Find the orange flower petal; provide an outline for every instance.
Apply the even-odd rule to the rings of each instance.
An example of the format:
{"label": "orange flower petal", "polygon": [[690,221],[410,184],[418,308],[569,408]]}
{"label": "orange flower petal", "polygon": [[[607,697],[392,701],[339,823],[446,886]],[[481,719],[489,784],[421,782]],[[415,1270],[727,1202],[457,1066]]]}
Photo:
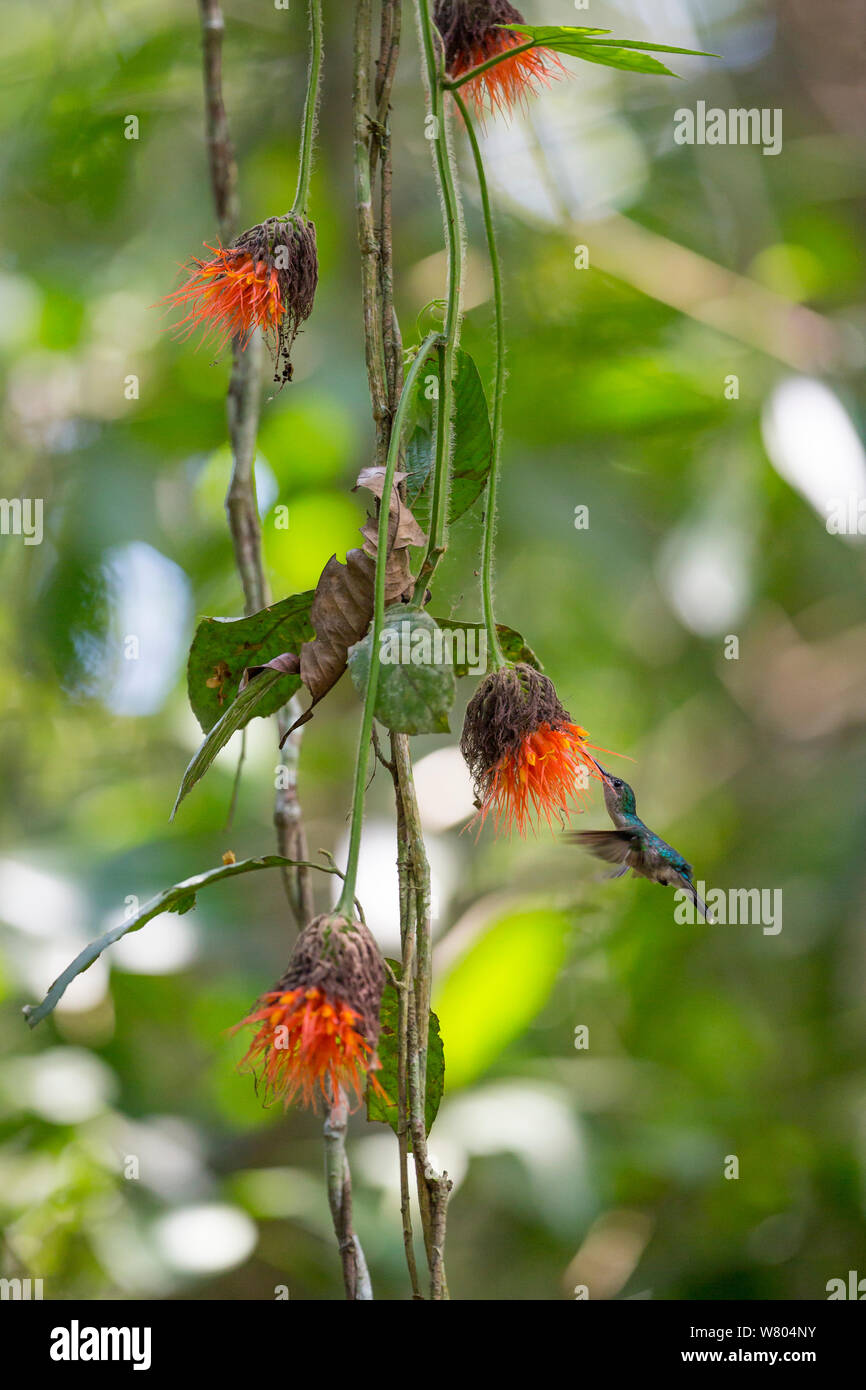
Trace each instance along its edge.
{"label": "orange flower petal", "polygon": [[256,327],[266,332],[277,329],[285,312],[277,274],[260,261],[255,266],[248,253],[236,249],[206,246],[214,254],[211,260],[194,259],[195,270],[183,285],[165,297],[162,302],[174,307],[187,309],[186,315],[175,325],[174,336],[185,339],[200,327],[203,331],[203,342],[214,339],[221,349],[233,338],[239,338],[243,347]]}
{"label": "orange flower petal", "polygon": [[297,1099],[316,1110],[320,1096],[330,1109],[339,1091],[354,1092],[360,1106],[368,1074],[374,1089],[385,1095],[371,1071],[380,1065],[368,1041],[355,1027],[357,1014],[339,998],[328,998],[318,987],[265,995],[254,1010],[233,1031],[250,1024],[261,1024],[239,1066],[241,1070],[258,1070],[258,1080],[264,1083],[266,1105],[280,1098],[286,1107]]}

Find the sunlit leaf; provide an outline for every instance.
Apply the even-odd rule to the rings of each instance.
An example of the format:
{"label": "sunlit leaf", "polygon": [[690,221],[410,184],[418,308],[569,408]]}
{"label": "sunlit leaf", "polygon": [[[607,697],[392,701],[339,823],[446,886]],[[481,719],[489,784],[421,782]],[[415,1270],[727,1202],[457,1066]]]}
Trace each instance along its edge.
{"label": "sunlit leaf", "polygon": [[[677,76],[662,63],[646,55],[655,52],[681,54],[689,56],[718,57],[706,52],[651,42],[592,37],[592,31],[568,26],[537,26],[522,24],[500,26],[532,38],[536,47],[543,47],[591,62],[628,71]],[[608,33],[600,30],[594,33]]]}
{"label": "sunlit leaf", "polygon": [[545,1005],[565,959],[570,923],[566,914],[549,907],[515,907],[495,917],[438,985],[433,1000],[444,1036],[448,1038],[449,1089],[469,1084],[483,1074],[512,1042],[522,1035]]}

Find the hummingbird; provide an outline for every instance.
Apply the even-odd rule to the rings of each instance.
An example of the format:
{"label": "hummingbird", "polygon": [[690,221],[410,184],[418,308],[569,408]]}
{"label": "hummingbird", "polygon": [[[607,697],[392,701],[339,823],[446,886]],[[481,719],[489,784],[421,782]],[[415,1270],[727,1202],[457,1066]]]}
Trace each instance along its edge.
{"label": "hummingbird", "polygon": [[566,838],[581,845],[597,858],[620,866],[610,877],[619,878],[631,868],[635,876],[642,876],[660,884],[684,889],[692,898],[706,921],[710,923],[715,921],[705,902],[700,898],[694,886],[692,866],[675,849],[656,834],[637,816],[635,792],[628,783],[600,768],[604,776],[603,790],[606,808],[616,829],[582,831],[568,834]]}

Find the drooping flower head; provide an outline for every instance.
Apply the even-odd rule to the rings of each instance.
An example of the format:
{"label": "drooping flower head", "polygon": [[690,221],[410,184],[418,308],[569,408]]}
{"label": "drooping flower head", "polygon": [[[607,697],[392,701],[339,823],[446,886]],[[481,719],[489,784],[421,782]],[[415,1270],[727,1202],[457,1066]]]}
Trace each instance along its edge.
{"label": "drooping flower head", "polygon": [[175,327],[175,337],[186,338],[201,327],[204,341],[212,341],[219,349],[235,338],[244,349],[255,329],[260,329],[268,341],[275,359],[275,381],[291,381],[290,351],[299,330],[312,311],[318,279],[316,236],[314,225],[301,216],[273,217],[241,234],[229,247],[205,247],[212,254],[206,259],[193,258],[189,278],[162,302],[188,311]]}
{"label": "drooping flower head", "polygon": [[[485,61],[520,45],[525,40],[518,32],[499,26],[524,23],[523,16],[508,0],[435,0],[434,20],[443,40],[447,73],[453,78],[459,77]],[[536,93],[540,84],[566,71],[557,57],[534,48],[530,48],[496,65],[467,84],[465,89],[481,115],[488,105],[492,110],[506,112],[527,97]]]}
{"label": "drooping flower head", "polygon": [[483,680],[467,708],[460,748],[474,781],[479,829],[492,811],[496,831],[516,829],[522,836],[535,816],[544,816],[551,829],[568,821],[570,813],[569,800],[581,801],[589,791],[590,779],[604,780],[603,773],[590,753],[587,731],[574,723],[559,700],[551,680],[528,665],[520,664],[492,672]]}
{"label": "drooping flower head", "polygon": [[380,1029],[380,1009],[386,969],[373,936],[361,922],[326,914],[311,921],[299,937],[284,975],[273,989],[262,996],[248,1016],[236,1028],[257,1024],[257,1031],[239,1069],[254,1071],[264,1090],[265,1105],[281,1099],[285,1107],[297,1100],[316,1109],[320,1096],[330,1110],[342,1092],[354,1091],[360,1104],[367,1076],[374,1089],[385,1095],[373,1073],[380,1066],[376,1053]]}

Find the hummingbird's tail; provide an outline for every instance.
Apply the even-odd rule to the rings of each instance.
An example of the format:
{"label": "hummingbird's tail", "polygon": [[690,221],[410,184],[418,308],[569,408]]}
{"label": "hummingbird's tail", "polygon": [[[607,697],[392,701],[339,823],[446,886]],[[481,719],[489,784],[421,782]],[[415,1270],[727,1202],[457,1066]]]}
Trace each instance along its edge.
{"label": "hummingbird's tail", "polygon": [[696,888],[690,879],[684,875],[679,875],[683,886],[693,900],[698,910],[708,924],[715,924],[715,918],[707,905],[697,892]]}

